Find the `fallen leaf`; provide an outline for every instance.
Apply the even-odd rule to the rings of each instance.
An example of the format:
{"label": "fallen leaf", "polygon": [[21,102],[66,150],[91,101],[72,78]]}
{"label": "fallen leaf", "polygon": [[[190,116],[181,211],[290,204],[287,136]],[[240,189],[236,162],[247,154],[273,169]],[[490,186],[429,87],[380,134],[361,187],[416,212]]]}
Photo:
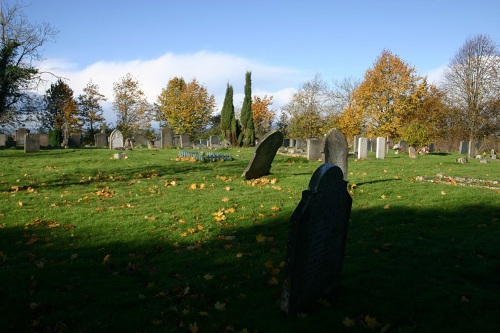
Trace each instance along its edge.
{"label": "fallen leaf", "polygon": [[346,327],[351,327],[355,326],[355,320],[348,317],[345,317],[342,322],[345,328]]}
{"label": "fallen leaf", "polygon": [[263,234],[260,234],[256,236],[256,240],[258,243],[262,243],[266,241],[267,237],[262,235]]}
{"label": "fallen leaf", "polygon": [[443,196],[447,194],[445,191],[441,191],[441,195],[443,195]]}
{"label": "fallen leaf", "polygon": [[223,199],[222,197],[222,202],[228,202],[230,199],[228,197],[224,197]]}
{"label": "fallen leaf", "polygon": [[214,308],[219,311],[224,311],[225,309],[225,303],[222,303],[218,301],[214,304]]}
{"label": "fallen leaf", "polygon": [[214,276],[208,273],[204,275],[204,279],[207,280],[212,280]]}
{"label": "fallen leaf", "polygon": [[104,265],[108,262],[109,262],[111,255],[109,254],[107,254],[104,258],[102,262],[102,265]]}
{"label": "fallen leaf", "polygon": [[19,201],[18,201],[17,205],[19,206],[23,206],[23,202]]}
{"label": "fallen leaf", "polygon": [[198,333],[198,326],[196,322],[195,321],[192,325],[190,322],[189,327],[189,329],[190,333]]}

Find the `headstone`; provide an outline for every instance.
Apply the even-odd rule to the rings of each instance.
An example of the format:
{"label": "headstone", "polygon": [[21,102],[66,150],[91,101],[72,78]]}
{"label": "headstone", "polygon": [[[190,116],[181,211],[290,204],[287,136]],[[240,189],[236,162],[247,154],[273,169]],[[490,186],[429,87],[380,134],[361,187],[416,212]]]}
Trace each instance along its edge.
{"label": "headstone", "polygon": [[39,133],[40,146],[43,147],[48,147],[49,143],[48,145],[48,134],[42,133],[40,135]]}
{"label": "headstone", "polygon": [[295,142],[295,148],[298,149],[304,149],[306,145],[306,141],[302,139],[296,139]]}
{"label": "headstone", "polygon": [[27,133],[26,135],[25,133],[24,148],[24,152],[26,153],[39,152],[40,150],[40,135],[37,133]]}
{"label": "headstone", "polygon": [[312,138],[307,140],[307,159],[310,160],[317,160],[321,158],[321,143],[320,139]]}
{"label": "headstone", "polygon": [[191,144],[190,142],[190,138],[188,134],[182,134],[179,136],[180,142],[180,147],[184,149],[185,148],[189,148]]}
{"label": "headstone", "polygon": [[208,140],[206,139],[200,139],[200,145],[204,145],[205,147],[208,146]]}
{"label": "headstone", "polygon": [[17,147],[21,147],[24,146],[25,142],[25,136],[30,132],[28,129],[24,128],[18,128],[20,129],[16,129],[16,145]]}
{"label": "headstone", "polygon": [[174,137],[172,129],[168,127],[163,127],[160,132],[160,148],[172,148],[175,146],[174,141]]}
{"label": "headstone", "polygon": [[6,146],[7,140],[7,135],[6,135],[2,133],[0,133],[0,146]]}
{"label": "headstone", "polygon": [[214,135],[212,137],[211,135],[209,139],[210,143],[210,146],[217,145],[219,144],[219,137]]}
{"label": "headstone", "polygon": [[401,153],[405,153],[406,152],[408,147],[407,146],[407,142],[405,141],[399,141],[398,145],[401,147]]}
{"label": "headstone", "polygon": [[295,148],[295,139],[290,139],[289,142],[289,146],[287,147],[294,148]]}
{"label": "headstone", "polygon": [[379,159],[385,159],[385,138],[383,137],[378,137],[376,140],[376,148],[377,146],[376,153],[376,158]]}
{"label": "headstone", "polygon": [[110,149],[120,149],[124,147],[124,140],[123,135],[120,130],[116,129],[111,132],[109,139],[109,143]]}
{"label": "headstone", "polygon": [[357,153],[358,149],[358,145],[360,136],[356,136],[358,135],[354,136],[353,152]]}
{"label": "headstone", "polygon": [[81,133],[70,133],[68,139],[68,143],[67,145],[73,148],[80,148],[81,146],[82,141],[82,137]]}
{"label": "headstone", "polygon": [[246,179],[252,179],[259,178],[266,175],[270,174],[271,165],[278,150],[281,146],[283,142],[283,134],[279,131],[276,130],[269,133],[259,142],[255,149],[254,154],[250,161],[248,167],[244,170],[243,175]]}
{"label": "headstone", "polygon": [[418,158],[418,154],[415,148],[411,146],[408,149],[408,153],[410,158]]}
{"label": "headstone", "polygon": [[[369,140],[369,151],[371,152],[375,152],[376,154],[377,150],[377,146],[378,148],[377,142],[377,138],[373,138]],[[385,150],[385,147],[384,148]]]}
{"label": "headstone", "polygon": [[221,147],[227,149],[231,148],[232,144],[231,146],[231,142],[225,139],[221,141],[220,144]]}
{"label": "headstone", "polygon": [[141,134],[135,134],[133,138],[134,142],[134,146],[136,147],[140,146],[144,147],[148,147],[148,143],[149,141],[148,139],[145,135]]}
{"label": "headstone", "polygon": [[459,154],[467,154],[468,152],[468,142],[466,141],[461,141],[459,145]]}
{"label": "headstone", "polygon": [[432,143],[431,144],[430,143],[428,147],[429,149],[429,153],[433,153],[435,150],[435,145],[436,144]]}
{"label": "headstone", "polygon": [[290,143],[290,139],[284,139],[283,144],[284,147],[289,147]]}
{"label": "headstone", "polygon": [[348,146],[347,141],[343,133],[339,129],[335,128],[327,133],[324,137],[322,141],[321,147],[322,153],[322,163],[332,164],[338,166],[342,171],[344,176],[344,180],[347,181],[348,163]]}
{"label": "headstone", "polygon": [[285,268],[285,276],[282,291],[280,308],[289,315],[305,310],[320,299],[326,297],[339,286],[340,282],[349,221],[352,204],[352,199],[347,191],[347,183],[343,178],[343,172],[339,167],[329,164],[322,164],[314,173],[310,181],[308,189],[302,192],[302,197],[291,217],[290,221]]}
{"label": "headstone", "polygon": [[108,138],[106,134],[101,132],[94,135],[95,143],[95,147],[101,148],[105,148],[108,147]]}
{"label": "headstone", "polygon": [[358,140],[358,144],[357,157],[358,159],[362,159],[367,158],[368,144],[368,139],[364,137],[360,137]]}

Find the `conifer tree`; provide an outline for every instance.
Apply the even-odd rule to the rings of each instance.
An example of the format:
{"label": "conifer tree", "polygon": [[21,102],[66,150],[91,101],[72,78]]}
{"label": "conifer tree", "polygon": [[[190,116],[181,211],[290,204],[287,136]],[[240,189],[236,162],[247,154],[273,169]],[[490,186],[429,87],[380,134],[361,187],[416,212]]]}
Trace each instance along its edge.
{"label": "conifer tree", "polygon": [[222,136],[229,141],[234,145],[236,144],[236,139],[234,138],[236,129],[235,120],[235,116],[233,100],[233,87],[228,83],[221,113],[221,120],[220,127],[222,132]]}
{"label": "conifer tree", "polygon": [[241,124],[244,129],[244,140],[243,145],[247,147],[250,146],[254,146],[255,140],[255,130],[252,111],[251,83],[251,72],[247,71],[245,77],[245,94],[243,103],[241,111]]}

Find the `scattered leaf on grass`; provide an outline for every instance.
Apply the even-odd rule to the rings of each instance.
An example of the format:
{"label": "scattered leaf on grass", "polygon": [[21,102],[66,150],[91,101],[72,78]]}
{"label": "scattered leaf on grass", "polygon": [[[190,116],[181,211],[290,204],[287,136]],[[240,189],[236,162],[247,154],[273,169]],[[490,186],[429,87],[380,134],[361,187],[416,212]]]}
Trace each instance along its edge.
{"label": "scattered leaf on grass", "polygon": [[198,326],[196,322],[192,323],[189,324],[189,329],[190,333],[198,333],[199,329],[198,330]]}
{"label": "scattered leaf on grass", "polygon": [[203,276],[205,280],[212,280],[214,276],[208,273]]}
{"label": "scattered leaf on grass", "polygon": [[219,311],[224,311],[225,309],[225,305],[227,304],[223,303],[222,303],[218,301],[214,304],[214,308]]}

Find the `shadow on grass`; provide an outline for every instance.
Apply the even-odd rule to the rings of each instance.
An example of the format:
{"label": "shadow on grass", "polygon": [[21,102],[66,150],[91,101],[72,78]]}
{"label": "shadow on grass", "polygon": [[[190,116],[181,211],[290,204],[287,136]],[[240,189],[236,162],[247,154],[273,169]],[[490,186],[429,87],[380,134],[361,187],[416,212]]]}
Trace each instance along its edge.
{"label": "shadow on grass", "polygon": [[[252,227],[238,227],[238,221],[226,221],[228,226],[206,226],[210,234],[196,233],[181,242],[171,238],[172,231],[165,226],[145,231],[147,241],[129,243],[112,241],[75,222],[75,226],[51,226],[45,223],[0,229],[2,244],[0,266],[1,327],[7,331],[26,331],[45,332],[60,331],[83,332],[126,331],[188,331],[189,324],[194,324],[208,332],[226,332],[243,330],[265,332],[310,332],[343,331],[345,317],[355,319],[356,327],[363,331],[362,323],[368,315],[381,325],[390,324],[391,331],[447,332],[498,331],[498,290],[500,271],[498,207],[482,204],[461,207],[455,210],[412,208],[407,207],[356,209],[352,211],[344,265],[342,287],[326,302],[319,302],[306,316],[286,318],[280,311],[278,304],[283,273],[276,270],[285,257],[289,218],[292,212],[281,212],[273,219],[255,221]],[[263,241],[256,241],[258,235],[265,236]]]}

